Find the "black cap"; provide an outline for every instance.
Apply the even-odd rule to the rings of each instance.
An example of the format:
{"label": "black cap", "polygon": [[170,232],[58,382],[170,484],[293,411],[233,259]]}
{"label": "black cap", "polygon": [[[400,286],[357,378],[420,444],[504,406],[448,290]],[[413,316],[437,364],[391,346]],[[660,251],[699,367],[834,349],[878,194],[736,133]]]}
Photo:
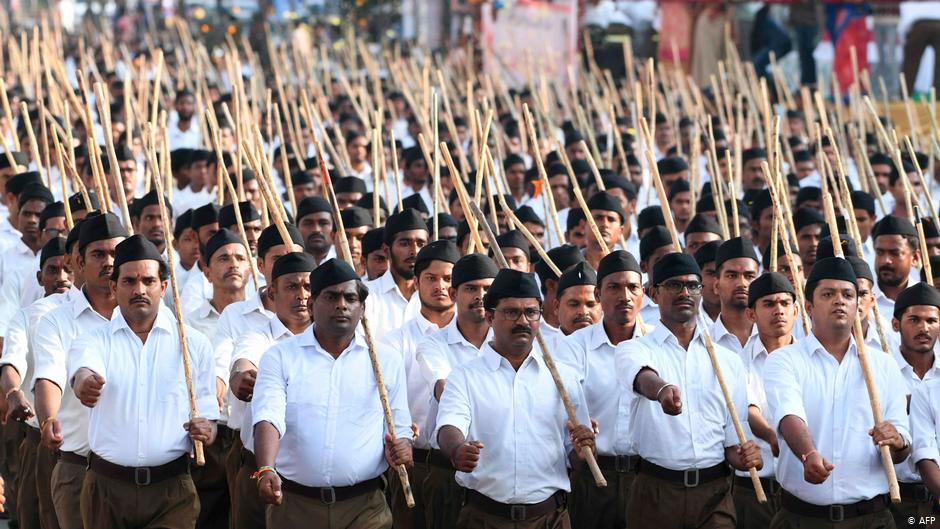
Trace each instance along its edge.
{"label": "black cap", "polygon": [[[820,239],[817,247],[816,258],[817,260],[829,257],[835,257],[833,239],[830,235]],[[858,255],[857,248],[853,240],[847,234],[839,234],[840,243],[843,256],[845,257]]]}
{"label": "black cap", "polygon": [[673,156],[675,157],[668,157],[660,159],[657,163],[658,172],[662,175],[674,174],[689,169],[688,163],[681,157]]}
{"label": "black cap", "polygon": [[[416,193],[410,195],[402,200],[402,205],[404,209],[413,209],[430,216],[430,210],[420,194]],[[396,206],[395,213],[400,212]]]}
{"label": "black cap", "polygon": [[523,251],[528,259],[530,256],[530,244],[521,231],[517,230],[511,230],[496,237],[496,241],[499,248],[517,248]]}
{"label": "black cap", "polygon": [[343,260],[335,258],[330,258],[322,263],[310,273],[310,282],[315,292],[318,292],[325,288],[352,280],[361,280],[352,267]]}
{"label": "black cap", "polygon": [[414,271],[415,277],[419,277],[422,271],[429,266],[431,262],[437,260],[455,264],[460,257],[460,253],[455,244],[448,240],[441,239],[436,241],[431,242],[420,249],[415,258],[414,267]]}
{"label": "black cap", "polygon": [[39,268],[41,270],[45,262],[50,258],[65,255],[66,253],[66,239],[63,237],[53,237],[43,246],[40,252],[40,257]]}
{"label": "black cap", "polygon": [[229,244],[238,244],[243,246],[242,239],[234,232],[226,228],[223,228],[211,236],[204,247],[202,257],[206,263],[210,263],[212,255],[215,253],[222,247]]}
{"label": "black cap", "polygon": [[160,262],[164,262],[160,252],[155,245],[140,234],[136,234],[124,240],[115,247],[114,268],[115,271],[119,270],[120,266],[128,262],[147,260],[152,260]]}
{"label": "black cap", "polygon": [[28,201],[33,200],[39,200],[49,204],[55,200],[50,190],[42,184],[32,184],[25,187],[17,196],[17,203],[20,208]]}
{"label": "black cap", "polygon": [[[443,228],[448,227],[457,228],[459,224],[455,218],[451,215],[445,212],[439,212],[437,216],[437,220],[439,228]],[[433,230],[433,218],[428,218],[427,224],[429,232]]]}
{"label": "black cap", "polygon": [[173,235],[174,239],[179,239],[185,229],[190,228],[194,209],[186,209],[175,221]]}
{"label": "black cap", "polygon": [[[152,189],[151,191],[141,197],[134,199],[132,203],[130,204],[129,213],[132,217],[139,217],[143,212],[144,208],[151,206],[159,206],[159,198],[155,189]],[[168,210],[169,216],[172,216],[172,207],[168,198],[164,194],[164,202]]]}
{"label": "black cap", "polygon": [[[366,209],[370,211],[374,208],[373,199],[374,192],[368,192],[363,195],[363,197],[358,200],[355,205]],[[385,199],[381,196],[379,196],[379,208],[387,212],[389,211]]]}
{"label": "black cap", "polygon": [[453,269],[451,286],[455,289],[464,283],[481,279],[491,278],[495,278],[499,270],[492,259],[485,255],[480,253],[473,253],[464,256],[457,260]]}
{"label": "black cap", "polygon": [[684,253],[674,252],[664,255],[661,259],[657,261],[653,268],[652,281],[652,285],[658,285],[673,277],[692,274],[702,276],[701,270],[693,256]]}
{"label": "black cap", "polygon": [[194,210],[190,222],[190,227],[195,230],[198,231],[201,227],[219,222],[219,207],[214,203],[208,203]]}
{"label": "black cap", "polygon": [[940,292],[935,288],[924,282],[919,282],[905,289],[898,294],[895,304],[893,317],[899,319],[906,309],[913,306],[923,305],[932,306],[940,308]]}
{"label": "black cap", "polygon": [[805,227],[812,225],[820,225],[825,224],[825,219],[819,211],[809,208],[799,208],[794,214],[794,229],[798,231],[802,230]]}
{"label": "black cap", "polygon": [[[276,225],[272,224],[263,230],[257,239],[258,256],[264,258],[266,254],[271,248],[285,243]],[[285,223],[285,227],[291,239],[292,243],[303,246],[303,239],[301,234],[296,226],[289,223]]]}
{"label": "black cap", "polygon": [[866,279],[874,283],[875,281],[874,276],[870,267],[867,262],[863,259],[854,255],[848,255],[846,258],[852,266],[855,272],[857,279]]}
{"label": "black cap", "polygon": [[[24,166],[24,167],[29,165],[29,158],[27,154],[22,152],[16,151],[10,151],[11,156],[17,166]],[[8,158],[5,153],[0,154],[0,170],[5,169],[11,168]]]}
{"label": "black cap", "polygon": [[72,212],[83,210],[89,211],[101,208],[100,207],[100,203],[97,196],[93,190],[87,190],[87,191],[91,205],[89,206],[85,204],[84,197],[80,192],[73,194],[69,199],[69,207]]}
{"label": "black cap", "polygon": [[580,207],[570,208],[566,220],[566,231],[570,231],[578,226],[582,222],[586,221],[586,217],[583,210]]}
{"label": "black cap", "polygon": [[370,230],[363,236],[362,243],[362,255],[366,256],[373,252],[381,249],[384,242],[384,227],[380,227],[378,228],[374,228]]}
{"label": "black cap", "polygon": [[41,213],[39,219],[39,225],[40,231],[44,229],[49,219],[66,216],[63,202],[53,202],[45,207]]}
{"label": "black cap", "polygon": [[[237,219],[235,213],[234,204],[229,204],[222,207],[219,212],[218,219],[220,228],[228,228],[237,225]],[[245,223],[260,220],[262,217],[251,201],[243,201],[238,203],[242,221]]]}
{"label": "black cap", "polygon": [[874,216],[876,213],[876,203],[874,198],[869,194],[861,190],[851,191],[850,196],[852,203],[854,209],[861,209],[866,211],[869,215]]}
{"label": "black cap", "polygon": [[687,226],[684,233],[685,236],[691,233],[712,233],[721,236],[723,235],[722,231],[716,220],[712,217],[710,215],[698,213],[692,217]]}
{"label": "black cap", "polygon": [[[546,253],[550,259],[562,272],[574,265],[586,260],[580,249],[575,246],[568,244],[564,244],[551,249]],[[535,267],[535,271],[543,284],[550,279],[555,280],[559,279],[545,261],[539,261]]]}
{"label": "black cap", "polygon": [[694,259],[701,269],[707,264],[715,261],[716,259],[718,249],[721,245],[722,241],[715,240],[717,241],[710,241],[704,244],[697,249],[694,254]]}
{"label": "black cap", "polygon": [[662,210],[660,206],[649,206],[645,208],[638,214],[637,225],[639,231],[656,226],[664,226],[666,225]]}
{"label": "black cap", "polygon": [[770,192],[768,189],[762,189],[755,195],[750,207],[750,213],[752,220],[758,220],[765,209],[772,207],[772,200]]}
{"label": "black cap", "polygon": [[783,293],[790,294],[795,301],[796,293],[794,287],[784,275],[776,272],[766,272],[750,283],[748,291],[748,307],[753,308],[756,302],[761,298],[772,294]]}
{"label": "black cap", "polygon": [[497,273],[496,277],[484,296],[484,307],[488,309],[494,308],[501,299],[512,298],[533,298],[541,300],[541,296],[535,274],[522,272],[513,269],[503,268]]}
{"label": "black cap", "polygon": [[765,149],[757,147],[753,148],[745,149],[742,153],[742,163],[746,163],[751,160],[756,159],[767,159],[767,153]]}
{"label": "black cap", "polygon": [[748,258],[754,260],[758,265],[759,263],[753,244],[749,239],[742,237],[735,237],[723,242],[717,251],[715,260],[716,262],[716,268],[720,268],[727,260],[738,258]]}
{"label": "black cap", "polygon": [[14,175],[6,182],[4,192],[10,194],[19,195],[28,185],[35,184],[42,185],[42,179],[40,173],[36,171],[26,171]]}
{"label": "black cap", "polygon": [[659,226],[654,226],[650,231],[646,233],[640,241],[640,245],[639,249],[641,262],[646,261],[658,249],[673,244],[673,240],[670,233],[665,227]]}
{"label": "black cap", "polygon": [[106,240],[119,237],[127,237],[128,233],[116,215],[109,212],[101,215],[86,217],[85,221],[81,225],[81,229],[78,240],[79,246],[79,252],[82,253],[88,244],[101,240]]}
{"label": "black cap", "polygon": [[350,193],[366,193],[366,185],[364,180],[355,176],[347,176],[336,179],[333,183],[334,184],[333,188],[336,193],[341,193],[345,192]]}
{"label": "black cap", "polygon": [[413,230],[422,230],[427,231],[427,225],[417,210],[409,208],[407,208],[402,211],[389,216],[386,222],[384,235],[386,244],[392,243],[396,235],[401,232]]}
{"label": "black cap", "polygon": [[66,251],[71,251],[72,245],[78,242],[80,231],[81,226],[85,221],[88,217],[82,219],[76,220],[72,228],[68,233],[66,237]]}
{"label": "black cap", "polygon": [[691,189],[690,185],[688,181],[684,179],[678,179],[670,185],[667,190],[667,200],[671,201],[677,194],[685,192],[689,192]]}
{"label": "black cap", "polygon": [[[761,263],[764,270],[770,270],[771,254],[771,245],[767,245],[769,246],[763,250]],[[786,250],[784,247],[785,242],[778,238],[777,249],[778,262],[786,259]],[[795,258],[799,258],[798,249],[792,242],[789,242],[791,253]]]}
{"label": "black cap", "polygon": [[908,237],[917,237],[917,231],[913,224],[906,218],[893,215],[887,215],[877,222],[874,226],[872,232],[872,238],[874,239],[882,235],[900,235]]}
{"label": "black cap", "polygon": [[597,274],[587,262],[581,262],[570,268],[561,275],[555,297],[560,298],[563,291],[570,287],[588,285],[597,286]]}
{"label": "black cap", "polygon": [[810,291],[810,287],[820,280],[827,279],[832,279],[846,281],[856,284],[857,276],[852,265],[848,260],[836,257],[831,257],[818,260],[814,264],[806,281],[804,291],[808,295]]}
{"label": "black cap", "polygon": [[372,227],[373,219],[370,211],[358,206],[350,206],[340,212],[343,223],[344,229],[358,228],[363,226]]}
{"label": "black cap", "polygon": [[540,225],[544,227],[545,223],[538,215],[532,207],[527,205],[524,205],[515,210],[515,216],[519,221],[524,223],[528,222]]}
{"label": "black cap", "polygon": [[625,250],[616,250],[606,255],[600,260],[597,272],[596,285],[601,286],[604,278],[609,275],[614,273],[630,271],[641,274],[640,268],[634,256]]}
{"label": "black cap", "polygon": [[297,218],[298,222],[304,217],[310,214],[317,213],[330,213],[332,216],[332,208],[329,202],[322,197],[315,196],[305,198],[298,203],[297,210]]}
{"label": "black cap", "polygon": [[626,215],[620,202],[621,201],[606,191],[599,191],[590,197],[587,202],[588,208],[590,210],[611,211],[617,213],[622,224],[626,221]]}
{"label": "black cap", "polygon": [[317,267],[315,260],[311,255],[303,252],[291,252],[282,256],[276,260],[272,268],[272,282],[276,280],[280,276],[291,273],[309,273],[314,271]]}

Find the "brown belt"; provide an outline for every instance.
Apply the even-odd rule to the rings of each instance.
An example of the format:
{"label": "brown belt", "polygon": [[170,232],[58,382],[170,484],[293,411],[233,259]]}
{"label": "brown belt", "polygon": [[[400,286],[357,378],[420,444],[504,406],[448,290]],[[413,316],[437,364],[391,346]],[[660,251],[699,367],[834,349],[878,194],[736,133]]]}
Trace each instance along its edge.
{"label": "brown belt", "polygon": [[730,469],[727,463],[723,462],[708,468],[680,470],[674,470],[656,465],[646,460],[641,459],[639,463],[638,472],[647,475],[668,481],[684,484],[688,488],[694,487],[714,481],[727,476],[730,474]]}
{"label": "brown belt", "polygon": [[923,483],[911,483],[899,482],[899,486],[901,498],[904,501],[911,501],[919,503],[932,503],[932,496],[928,488]]}
{"label": "brown belt", "polygon": [[611,471],[619,473],[627,473],[632,471],[636,471],[640,458],[636,455],[598,455],[596,458],[599,467],[603,470]]}
{"label": "brown belt", "polygon": [[41,441],[41,434],[38,428],[27,425],[25,437],[31,444],[39,445]]}
{"label": "brown belt", "polygon": [[528,521],[545,515],[567,505],[567,494],[563,491],[558,491],[542,502],[531,504],[505,504],[492,499],[472,489],[466,489],[466,503],[473,505],[485,513],[517,522]]}
{"label": "brown belt", "polygon": [[282,489],[311,499],[318,500],[327,505],[331,505],[337,502],[348,500],[383,488],[383,483],[382,478],[378,477],[349,486],[337,487],[309,487],[287,479],[280,475]]}
{"label": "brown belt", "polygon": [[109,462],[90,452],[88,460],[88,466],[90,470],[105,477],[122,481],[133,484],[139,487],[159,483],[178,476],[189,473],[189,464],[186,454],[163,465],[152,467],[126,467]]}
{"label": "brown belt", "polygon": [[246,466],[252,469],[257,469],[257,464],[256,459],[254,453],[247,449],[243,447],[241,450],[242,465]]}
{"label": "brown belt", "polygon": [[59,451],[58,454],[59,460],[65,463],[74,464],[84,467],[88,467],[88,458],[74,452],[63,451]]}
{"label": "brown belt", "polygon": [[237,435],[237,431],[223,424],[217,424],[217,431],[216,438],[218,439],[233,440]]}
{"label": "brown belt", "polygon": [[[773,478],[762,477],[760,480],[762,487],[767,494],[774,495],[778,493],[781,489],[779,483]],[[754,485],[752,479],[749,477],[744,477],[735,475],[734,482],[735,486],[738,486],[754,490]]]}
{"label": "brown belt", "polygon": [[416,462],[423,462],[448,470],[454,470],[452,463],[440,450],[432,449],[413,448],[413,460]]}
{"label": "brown belt", "polygon": [[889,502],[886,495],[880,495],[870,499],[850,504],[838,505],[816,505],[803,501],[784,490],[782,494],[781,503],[782,508],[795,514],[812,518],[825,519],[831,522],[840,522],[844,520],[877,513],[888,509]]}

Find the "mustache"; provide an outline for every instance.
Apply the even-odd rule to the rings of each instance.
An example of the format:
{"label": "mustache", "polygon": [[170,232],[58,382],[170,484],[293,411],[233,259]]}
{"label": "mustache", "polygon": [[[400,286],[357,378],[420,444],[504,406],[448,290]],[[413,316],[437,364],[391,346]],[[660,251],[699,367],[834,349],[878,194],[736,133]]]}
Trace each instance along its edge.
{"label": "mustache", "polygon": [[585,322],[589,323],[593,323],[593,321],[591,317],[586,315],[581,315],[583,316],[577,316],[574,320],[575,323]]}
{"label": "mustache", "polygon": [[152,304],[151,303],[151,302],[147,297],[143,296],[134,296],[130,299],[130,303],[133,303],[142,302],[148,305]]}
{"label": "mustache", "polygon": [[99,277],[110,277],[113,271],[113,266],[104,266],[99,272]]}
{"label": "mustache", "polygon": [[513,334],[522,333],[531,335],[532,333],[531,328],[527,326],[522,325],[518,325],[514,327],[513,326],[512,332]]}

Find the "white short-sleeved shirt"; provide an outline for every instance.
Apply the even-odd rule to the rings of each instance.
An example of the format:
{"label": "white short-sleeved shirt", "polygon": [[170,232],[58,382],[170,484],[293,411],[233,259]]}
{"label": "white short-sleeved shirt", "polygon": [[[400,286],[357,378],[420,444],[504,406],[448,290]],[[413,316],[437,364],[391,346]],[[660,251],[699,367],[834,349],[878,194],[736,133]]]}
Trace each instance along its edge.
{"label": "white short-sleeved shirt", "polygon": [[[360,333],[336,359],[321,347],[314,335],[315,324],[305,332],[280,342],[268,350],[261,359],[252,404],[253,423],[268,422],[282,435],[275,464],[283,477],[309,487],[348,486],[377,477],[388,468],[384,455],[384,437],[387,431],[382,408],[365,339]],[[381,350],[376,351],[388,394],[397,438],[411,439],[411,433],[404,368],[399,354]]]}
{"label": "white short-sleeved shirt", "polygon": [[[744,355],[746,369],[748,402],[749,406],[754,406],[758,408],[761,414],[768,424],[772,424],[772,418],[769,408],[763,382],[763,372],[770,354],[758,335],[753,335],[745,346]],[[776,461],[769,443],[754,435],[753,440],[760,448],[763,466],[758,472],[760,477],[774,477]],[[735,470],[735,474],[742,477],[748,477],[750,473]],[[741,420],[746,420],[746,413],[739,411]]]}
{"label": "white short-sleeved shirt", "polygon": [[[435,437],[443,426],[456,427],[468,440],[481,441],[484,446],[477,466],[472,473],[456,472],[455,478],[457,483],[499,502],[513,504],[529,504],[541,502],[559,490],[570,491],[570,482],[567,471],[568,455],[571,449],[570,436],[566,428],[567,415],[553,379],[536,344],[517,371],[487,343],[483,347],[481,356],[456,368],[451,372],[440,401]],[[581,424],[590,424],[584,395],[576,373],[565,364],[556,364]]]}
{"label": "white short-sleeved shirt", "polygon": [[[183,426],[192,417],[177,324],[171,310],[161,307],[146,342],[141,342],[122,316],[75,340],[69,352],[69,383],[80,368],[88,368],[106,379],[98,403],[89,411],[88,438],[91,451],[107,461],[123,466],[138,467],[162,465],[190,452],[192,444]],[[201,416],[213,421],[220,418],[215,394],[215,378],[212,349],[207,339],[192,327],[186,327],[185,331],[197,411]]]}
{"label": "white short-sleeved shirt", "polygon": [[393,279],[391,271],[387,272],[375,280],[365,283],[369,290],[369,295],[366,301],[365,313],[373,336],[380,337],[399,329],[405,323],[419,314],[421,306],[418,294],[414,292],[409,300],[404,297]]}
{"label": "white short-sleeved shirt", "polygon": [[[709,333],[714,343],[734,352],[738,354],[744,364],[747,363],[745,352],[747,341],[743,346],[740,342],[737,336],[730,332],[724,324],[721,315],[711,324]],[[754,337],[757,333],[757,326],[752,324],[750,337]]]}
{"label": "white short-sleeved shirt", "polygon": [[[682,414],[675,416],[665,415],[659,402],[640,397],[632,420],[633,441],[638,455],[656,465],[674,470],[700,469],[714,466],[725,461],[725,448],[738,445],[739,441],[702,336],[703,327],[698,325],[687,350],[682,348],[675,337],[662,322],[658,321],[655,329],[645,336],[622,343],[617,347],[615,363],[618,379],[623,387],[632,388],[636,377],[643,367],[653,368],[662,379],[679,387],[682,399]],[[715,343],[714,348],[733,402],[737,410],[747,410],[747,397],[745,371],[739,356]],[[747,421],[742,421],[746,439],[752,439]]]}
{"label": "white short-sleeved shirt", "polygon": [[938,443],[940,436],[940,397],[940,378],[934,377],[916,386],[911,399],[910,408],[910,417],[911,431],[913,438],[912,453],[909,459],[915,463],[924,460],[932,460],[940,465],[940,449]]}
{"label": "white short-sleeved shirt", "polygon": [[[221,372],[227,386],[232,363],[232,356],[237,342],[244,333],[265,328],[276,316],[274,312],[264,308],[260,293],[254,292],[248,296],[246,300],[229,305],[223,310],[216,327],[216,334],[213,343],[215,351],[215,362],[217,374]],[[226,399],[229,427],[237,428],[244,422],[240,414],[244,408],[236,405],[237,399],[229,388],[226,393]]]}
{"label": "white short-sleeved shirt", "polygon": [[[773,353],[764,367],[764,386],[773,420],[770,424],[779,431],[780,422],[790,414],[802,419],[811,433],[817,451],[836,467],[824,483],[816,485],[805,482],[803,462],[787,445],[785,438],[779,434],[780,455],[776,471],[777,478],[783,488],[803,501],[818,505],[850,504],[889,492],[879,452],[868,434],[873,425],[872,411],[854,340],[850,339],[849,349],[840,363],[822,346],[813,333],[806,337]],[[868,363],[881,404],[884,420],[892,423],[904,439],[910,440],[906,402],[907,388],[897,364],[892,357],[876,351],[867,352]]]}
{"label": "white short-sleeved shirt", "polygon": [[[925,374],[923,379],[919,378],[914,371],[912,366],[905,360],[898,347],[893,349],[893,356],[901,371],[902,376],[907,384],[908,394],[912,395],[917,387],[924,385],[933,380],[940,378],[940,368],[936,355],[934,358],[934,363],[931,367]],[[897,478],[900,482],[909,483],[918,483],[922,482],[922,478],[916,468],[917,459],[910,457],[895,466]]]}

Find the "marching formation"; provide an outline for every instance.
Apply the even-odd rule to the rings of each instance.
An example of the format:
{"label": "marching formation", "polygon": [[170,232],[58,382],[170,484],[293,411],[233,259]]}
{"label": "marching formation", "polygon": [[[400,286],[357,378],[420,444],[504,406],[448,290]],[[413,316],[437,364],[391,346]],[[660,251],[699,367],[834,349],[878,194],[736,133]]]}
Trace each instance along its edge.
{"label": "marching formation", "polygon": [[[0,190],[0,412],[3,420],[0,465],[7,513],[24,529],[194,528],[725,528],[884,528],[932,526],[940,496],[940,374],[935,353],[940,330],[940,224],[934,198],[940,188],[940,136],[935,103],[872,101],[868,72],[857,72],[851,87],[793,87],[775,63],[763,72],[732,54],[704,87],[670,64],[636,61],[625,45],[625,78],[600,70],[589,50],[565,87],[532,71],[524,88],[477,69],[472,50],[463,63],[357,41],[307,47],[269,34],[263,46],[230,38],[211,51],[180,21],[131,48],[91,19],[81,34],[65,33],[53,16],[3,42],[0,57]],[[893,106],[908,118],[895,124]]]}

